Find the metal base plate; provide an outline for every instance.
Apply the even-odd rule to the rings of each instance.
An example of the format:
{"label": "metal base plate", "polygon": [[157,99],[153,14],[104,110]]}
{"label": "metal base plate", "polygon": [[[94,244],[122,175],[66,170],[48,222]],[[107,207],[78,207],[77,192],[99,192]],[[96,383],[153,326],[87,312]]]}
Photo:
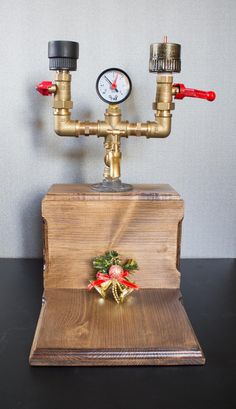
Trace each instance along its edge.
{"label": "metal base plate", "polygon": [[91,189],[96,191],[103,192],[124,192],[129,191],[133,189],[133,186],[129,184],[123,183],[122,183],[120,179],[112,180],[114,181],[104,179],[103,182],[91,185]]}

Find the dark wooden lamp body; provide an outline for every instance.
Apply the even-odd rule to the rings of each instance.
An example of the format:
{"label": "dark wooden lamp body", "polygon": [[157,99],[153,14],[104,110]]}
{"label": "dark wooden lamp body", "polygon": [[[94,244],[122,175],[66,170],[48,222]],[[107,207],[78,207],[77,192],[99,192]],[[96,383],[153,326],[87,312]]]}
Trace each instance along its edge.
{"label": "dark wooden lamp body", "polygon": [[[178,270],[181,234],[181,225],[184,213],[183,202],[179,195],[169,185],[135,185],[133,191],[122,193],[101,193],[92,191],[88,185],[53,185],[42,202],[42,213],[45,229],[45,239],[44,252],[45,260],[44,283],[44,294],[42,307],[30,355],[30,365],[168,365],[203,364],[205,359],[183,306],[180,288],[180,274]],[[112,298],[102,299],[96,291],[88,292],[87,287],[89,279],[95,278],[90,260],[110,249],[117,250],[122,256],[137,259],[141,271],[135,275],[135,280],[141,289],[132,293],[123,304],[116,304]]]}

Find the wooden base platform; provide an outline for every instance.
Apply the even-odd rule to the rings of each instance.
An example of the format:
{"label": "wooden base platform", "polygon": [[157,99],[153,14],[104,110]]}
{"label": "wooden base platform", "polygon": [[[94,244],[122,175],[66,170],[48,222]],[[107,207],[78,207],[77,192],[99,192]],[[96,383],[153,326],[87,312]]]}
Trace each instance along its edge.
{"label": "wooden base platform", "polygon": [[[89,185],[53,185],[42,201],[42,214],[44,222],[44,300],[29,360],[32,365],[166,365],[203,364],[205,360],[181,302],[179,262],[182,220],[184,215],[184,204],[178,193],[168,185],[135,185],[133,191],[122,193],[102,193],[93,191]],[[123,259],[131,258],[137,260],[140,272],[133,276],[140,289],[132,293],[122,305],[118,305],[111,299],[104,300],[94,291],[89,293],[87,289],[89,281],[94,279],[93,259],[108,250],[117,250]]]}
{"label": "wooden base platform", "polygon": [[96,292],[89,293],[86,289],[46,289],[44,296],[44,301],[30,356],[30,365],[92,365],[169,365],[204,364],[205,360],[181,301],[181,292],[177,289],[142,289],[132,294],[123,305],[118,305],[111,299],[102,300]]}

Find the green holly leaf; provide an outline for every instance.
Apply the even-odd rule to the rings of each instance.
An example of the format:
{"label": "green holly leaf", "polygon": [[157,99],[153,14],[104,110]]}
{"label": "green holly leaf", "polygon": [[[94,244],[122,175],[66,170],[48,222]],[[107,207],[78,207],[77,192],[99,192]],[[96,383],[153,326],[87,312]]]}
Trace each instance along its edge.
{"label": "green holly leaf", "polygon": [[118,265],[120,265],[121,261],[119,257],[119,255],[117,251],[111,250],[112,251],[107,251],[105,254],[97,257],[93,260],[93,266],[96,270],[100,271],[105,274],[107,274],[110,267],[115,264]]}
{"label": "green holly leaf", "polygon": [[123,269],[129,271],[133,271],[138,270],[139,267],[138,266],[137,262],[133,259],[128,259],[124,265],[123,264]]}

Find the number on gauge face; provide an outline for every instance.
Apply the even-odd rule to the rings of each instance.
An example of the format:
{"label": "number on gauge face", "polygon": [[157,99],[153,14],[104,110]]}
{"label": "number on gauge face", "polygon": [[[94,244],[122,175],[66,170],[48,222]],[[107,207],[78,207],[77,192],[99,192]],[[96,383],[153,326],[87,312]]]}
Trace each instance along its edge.
{"label": "number on gauge face", "polygon": [[96,85],[96,89],[98,94],[101,99],[107,103],[112,104],[117,104],[122,102],[126,100],[130,94],[132,86],[131,81],[129,77],[123,70],[116,68],[112,68],[104,71],[100,74],[97,80]]}

